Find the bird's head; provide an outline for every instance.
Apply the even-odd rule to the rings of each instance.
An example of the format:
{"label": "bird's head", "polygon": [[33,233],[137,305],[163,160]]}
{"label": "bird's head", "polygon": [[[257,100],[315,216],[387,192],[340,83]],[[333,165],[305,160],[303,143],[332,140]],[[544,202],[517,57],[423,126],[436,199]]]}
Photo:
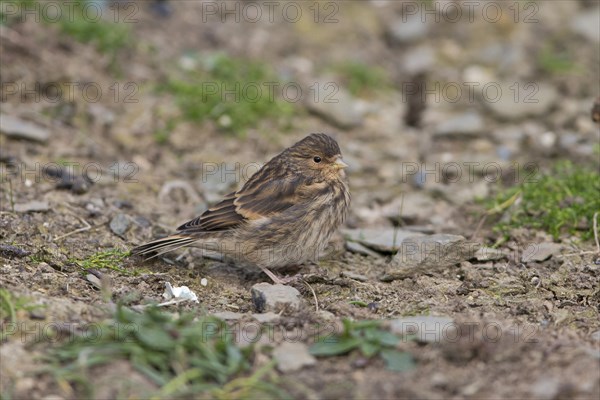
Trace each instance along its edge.
{"label": "bird's head", "polygon": [[345,175],[344,169],[349,166],[343,161],[340,149],[336,141],[328,135],[321,133],[313,133],[295,144],[287,150],[287,155],[294,164],[297,165],[300,172],[317,180],[332,180],[343,179]]}

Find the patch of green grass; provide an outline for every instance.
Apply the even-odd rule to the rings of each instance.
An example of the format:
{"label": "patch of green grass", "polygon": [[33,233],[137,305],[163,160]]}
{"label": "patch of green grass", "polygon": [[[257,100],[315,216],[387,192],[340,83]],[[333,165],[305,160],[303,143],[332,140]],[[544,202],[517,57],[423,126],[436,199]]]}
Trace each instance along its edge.
{"label": "patch of green grass", "polygon": [[52,350],[47,359],[54,365],[50,371],[57,379],[76,384],[88,396],[93,396],[93,389],[89,377],[90,368],[100,365],[106,365],[117,359],[126,360],[138,371],[161,387],[155,398],[193,397],[233,399],[238,398],[277,398],[286,397],[285,393],[272,382],[272,363],[265,365],[249,376],[254,347],[239,348],[234,341],[234,334],[223,321],[213,317],[202,317],[197,320],[193,314],[184,314],[177,318],[154,307],[147,308],[140,314],[123,307],[119,306],[114,317],[114,322],[102,324],[92,339],[87,334]]}
{"label": "patch of green grass", "polygon": [[44,307],[43,305],[38,304],[34,304],[30,298],[23,296],[15,296],[8,290],[0,287],[0,324],[3,328],[0,332],[0,342],[4,341],[9,335],[4,329],[5,327],[5,323],[15,324],[17,321],[17,313],[22,310],[27,312]]}
{"label": "patch of green grass", "polygon": [[514,204],[507,209],[507,218],[496,225],[495,230],[509,237],[511,229],[520,228],[541,229],[547,231],[556,239],[562,234],[579,235],[583,241],[593,238],[593,232],[592,221],[594,213],[600,211],[600,175],[597,169],[575,165],[567,160],[557,164],[550,172],[534,177],[528,182],[502,191],[487,204],[489,210],[504,209],[499,205],[506,204],[512,198]]}
{"label": "patch of green grass", "polygon": [[110,269],[121,273],[130,275],[134,273],[133,271],[122,268],[121,265],[124,259],[130,255],[130,252],[117,249],[112,249],[110,250],[98,252],[82,260],[73,259],[71,261],[86,271],[90,269],[95,269],[99,270],[104,269]]}
{"label": "patch of green grass", "polygon": [[335,71],[339,74],[344,84],[353,95],[358,96],[370,96],[377,92],[389,87],[389,80],[384,70],[380,68],[357,62],[349,62],[347,63],[340,64],[334,67]]}
{"label": "patch of green grass", "polygon": [[343,321],[344,329],[341,334],[330,337],[322,338],[310,348],[311,355],[320,356],[336,356],[346,354],[358,349],[364,357],[371,358],[378,355],[385,361],[387,369],[400,372],[410,370],[415,367],[414,360],[410,354],[398,351],[396,347],[400,340],[400,338],[382,327],[382,321],[358,321],[354,322],[347,319]]}
{"label": "patch of green grass", "polygon": [[257,126],[260,120],[268,118],[277,120],[282,127],[286,127],[294,110],[293,103],[287,102],[278,96],[283,86],[265,63],[232,58],[221,53],[204,58],[201,68],[185,72],[182,78],[168,80],[159,90],[172,93],[184,119],[198,123],[208,120],[214,121],[221,130],[243,135],[246,129]]}
{"label": "patch of green grass", "polygon": [[[77,0],[71,3],[69,9],[63,7],[60,18],[57,19],[44,15],[46,22],[58,24],[62,32],[70,36],[83,43],[93,43],[99,51],[106,54],[115,55],[117,51],[126,46],[130,43],[130,30],[127,24],[109,20],[105,15],[112,15],[106,9],[97,17],[97,7],[91,8],[93,10],[85,12],[87,0]],[[72,12],[69,10],[72,6]]]}
{"label": "patch of green grass", "polygon": [[[9,26],[13,24],[21,21],[26,15],[24,11],[35,10],[34,5],[35,7],[36,0],[2,0],[0,3],[0,25]],[[29,18],[31,18],[31,14],[29,14]]]}
{"label": "patch of green grass", "polygon": [[541,50],[538,56],[538,65],[543,71],[549,74],[563,74],[572,72],[578,68],[570,53],[568,50],[560,50],[558,46],[553,44],[546,44]]}

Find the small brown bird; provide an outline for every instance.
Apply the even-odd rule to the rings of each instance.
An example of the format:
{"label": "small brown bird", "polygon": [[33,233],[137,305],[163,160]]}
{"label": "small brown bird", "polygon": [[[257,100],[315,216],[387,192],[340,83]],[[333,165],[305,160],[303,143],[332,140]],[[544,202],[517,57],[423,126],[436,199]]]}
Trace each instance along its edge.
{"label": "small brown bird", "polygon": [[347,166],[342,159],[340,148],[334,139],[324,133],[313,133],[273,158],[248,179],[240,190],[229,194],[220,202],[196,218],[180,226],[175,234],[134,248],[131,253],[143,255],[158,252],[153,257],[194,243],[206,250],[216,251],[243,265],[253,265],[259,267],[276,283],[284,283],[270,269],[295,266],[317,259],[321,251],[327,246],[329,238],[345,219],[350,202],[349,190],[344,170]]}

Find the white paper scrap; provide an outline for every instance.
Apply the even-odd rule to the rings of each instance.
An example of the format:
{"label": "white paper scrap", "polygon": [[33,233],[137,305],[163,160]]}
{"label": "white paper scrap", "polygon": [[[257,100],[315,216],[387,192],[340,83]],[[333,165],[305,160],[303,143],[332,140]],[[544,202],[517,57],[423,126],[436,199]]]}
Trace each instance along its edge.
{"label": "white paper scrap", "polygon": [[196,294],[192,291],[186,286],[177,287],[173,287],[169,282],[165,282],[166,288],[164,294],[163,292],[163,297],[168,300],[174,299],[177,300],[186,300],[193,301],[199,304],[199,301]]}

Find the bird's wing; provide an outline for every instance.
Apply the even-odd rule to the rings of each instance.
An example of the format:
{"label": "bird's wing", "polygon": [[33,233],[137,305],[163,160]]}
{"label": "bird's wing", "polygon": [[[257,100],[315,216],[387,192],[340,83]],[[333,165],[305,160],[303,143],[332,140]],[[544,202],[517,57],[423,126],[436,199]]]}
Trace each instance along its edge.
{"label": "bird's wing", "polygon": [[211,231],[220,231],[232,229],[246,222],[268,217],[285,210],[296,204],[304,197],[300,194],[307,183],[299,176],[276,179],[251,179],[239,191],[228,194],[222,201],[206,211],[200,216],[182,225],[177,229],[187,233]]}

